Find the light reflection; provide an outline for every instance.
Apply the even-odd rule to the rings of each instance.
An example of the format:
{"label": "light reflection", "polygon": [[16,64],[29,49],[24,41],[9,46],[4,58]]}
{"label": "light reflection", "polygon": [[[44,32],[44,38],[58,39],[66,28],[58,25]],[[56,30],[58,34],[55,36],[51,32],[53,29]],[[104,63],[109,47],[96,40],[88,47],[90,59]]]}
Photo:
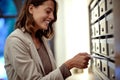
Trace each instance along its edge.
{"label": "light reflection", "polygon": [[4,57],[1,57],[0,60],[0,80],[7,80],[7,76],[6,73],[4,66]]}
{"label": "light reflection", "polygon": [[0,18],[0,29],[4,26],[5,20],[4,18]]}
{"label": "light reflection", "polygon": [[88,72],[88,68],[87,68],[83,70],[83,73],[72,73],[72,76],[66,79],[67,80],[94,80],[94,78],[93,74]]}

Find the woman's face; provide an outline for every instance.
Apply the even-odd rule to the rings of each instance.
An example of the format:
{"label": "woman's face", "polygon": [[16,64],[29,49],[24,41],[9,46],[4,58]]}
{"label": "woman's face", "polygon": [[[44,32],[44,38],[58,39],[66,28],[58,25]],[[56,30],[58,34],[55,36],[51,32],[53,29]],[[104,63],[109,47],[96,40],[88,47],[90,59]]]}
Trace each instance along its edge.
{"label": "woman's face", "polygon": [[39,30],[37,29],[47,30],[49,26],[49,24],[53,19],[54,21],[54,14],[53,16],[54,8],[54,4],[52,0],[47,0],[49,1],[46,1],[41,5],[37,7],[36,7],[32,5],[29,6],[29,11],[31,15],[32,13],[33,17],[33,18],[35,22],[35,31]]}

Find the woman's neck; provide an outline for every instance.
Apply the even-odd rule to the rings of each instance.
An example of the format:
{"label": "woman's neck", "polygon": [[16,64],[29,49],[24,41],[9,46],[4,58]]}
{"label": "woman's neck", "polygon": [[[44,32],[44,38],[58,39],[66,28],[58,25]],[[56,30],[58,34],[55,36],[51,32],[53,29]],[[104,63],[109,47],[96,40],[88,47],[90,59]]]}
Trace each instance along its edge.
{"label": "woman's neck", "polygon": [[33,40],[34,44],[38,50],[40,47],[40,41],[38,37],[37,39],[35,35],[31,35]]}

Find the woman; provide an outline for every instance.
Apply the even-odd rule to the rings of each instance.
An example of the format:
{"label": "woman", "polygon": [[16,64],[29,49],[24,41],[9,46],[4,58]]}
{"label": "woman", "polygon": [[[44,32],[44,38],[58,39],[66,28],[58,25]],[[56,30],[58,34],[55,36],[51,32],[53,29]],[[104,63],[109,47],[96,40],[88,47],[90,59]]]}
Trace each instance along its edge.
{"label": "woman", "polygon": [[26,1],[20,13],[15,26],[16,28],[9,36],[6,41],[5,52],[4,51],[5,63],[5,67],[7,74],[9,80],[63,80],[70,76],[71,75],[70,70],[71,69],[74,67],[76,67],[82,69],[86,68],[88,64],[88,62],[90,58],[88,54],[86,53],[80,53],[71,59],[67,61],[61,66],[58,68],[56,68],[54,58],[50,49],[47,43],[47,39],[48,39],[53,36],[54,33],[52,25],[56,21],[57,17],[56,13],[57,11],[57,4],[55,0],[26,0]]}

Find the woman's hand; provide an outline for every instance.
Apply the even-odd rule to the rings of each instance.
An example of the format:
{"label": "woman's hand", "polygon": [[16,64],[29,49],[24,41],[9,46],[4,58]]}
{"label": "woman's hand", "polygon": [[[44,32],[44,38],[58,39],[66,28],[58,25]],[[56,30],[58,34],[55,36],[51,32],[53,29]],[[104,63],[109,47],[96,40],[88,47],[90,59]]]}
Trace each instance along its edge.
{"label": "woman's hand", "polygon": [[65,63],[65,64],[69,70],[74,67],[81,69],[87,68],[88,67],[88,63],[90,58],[90,55],[88,53],[84,52],[85,53],[80,53],[75,56],[66,62]]}

